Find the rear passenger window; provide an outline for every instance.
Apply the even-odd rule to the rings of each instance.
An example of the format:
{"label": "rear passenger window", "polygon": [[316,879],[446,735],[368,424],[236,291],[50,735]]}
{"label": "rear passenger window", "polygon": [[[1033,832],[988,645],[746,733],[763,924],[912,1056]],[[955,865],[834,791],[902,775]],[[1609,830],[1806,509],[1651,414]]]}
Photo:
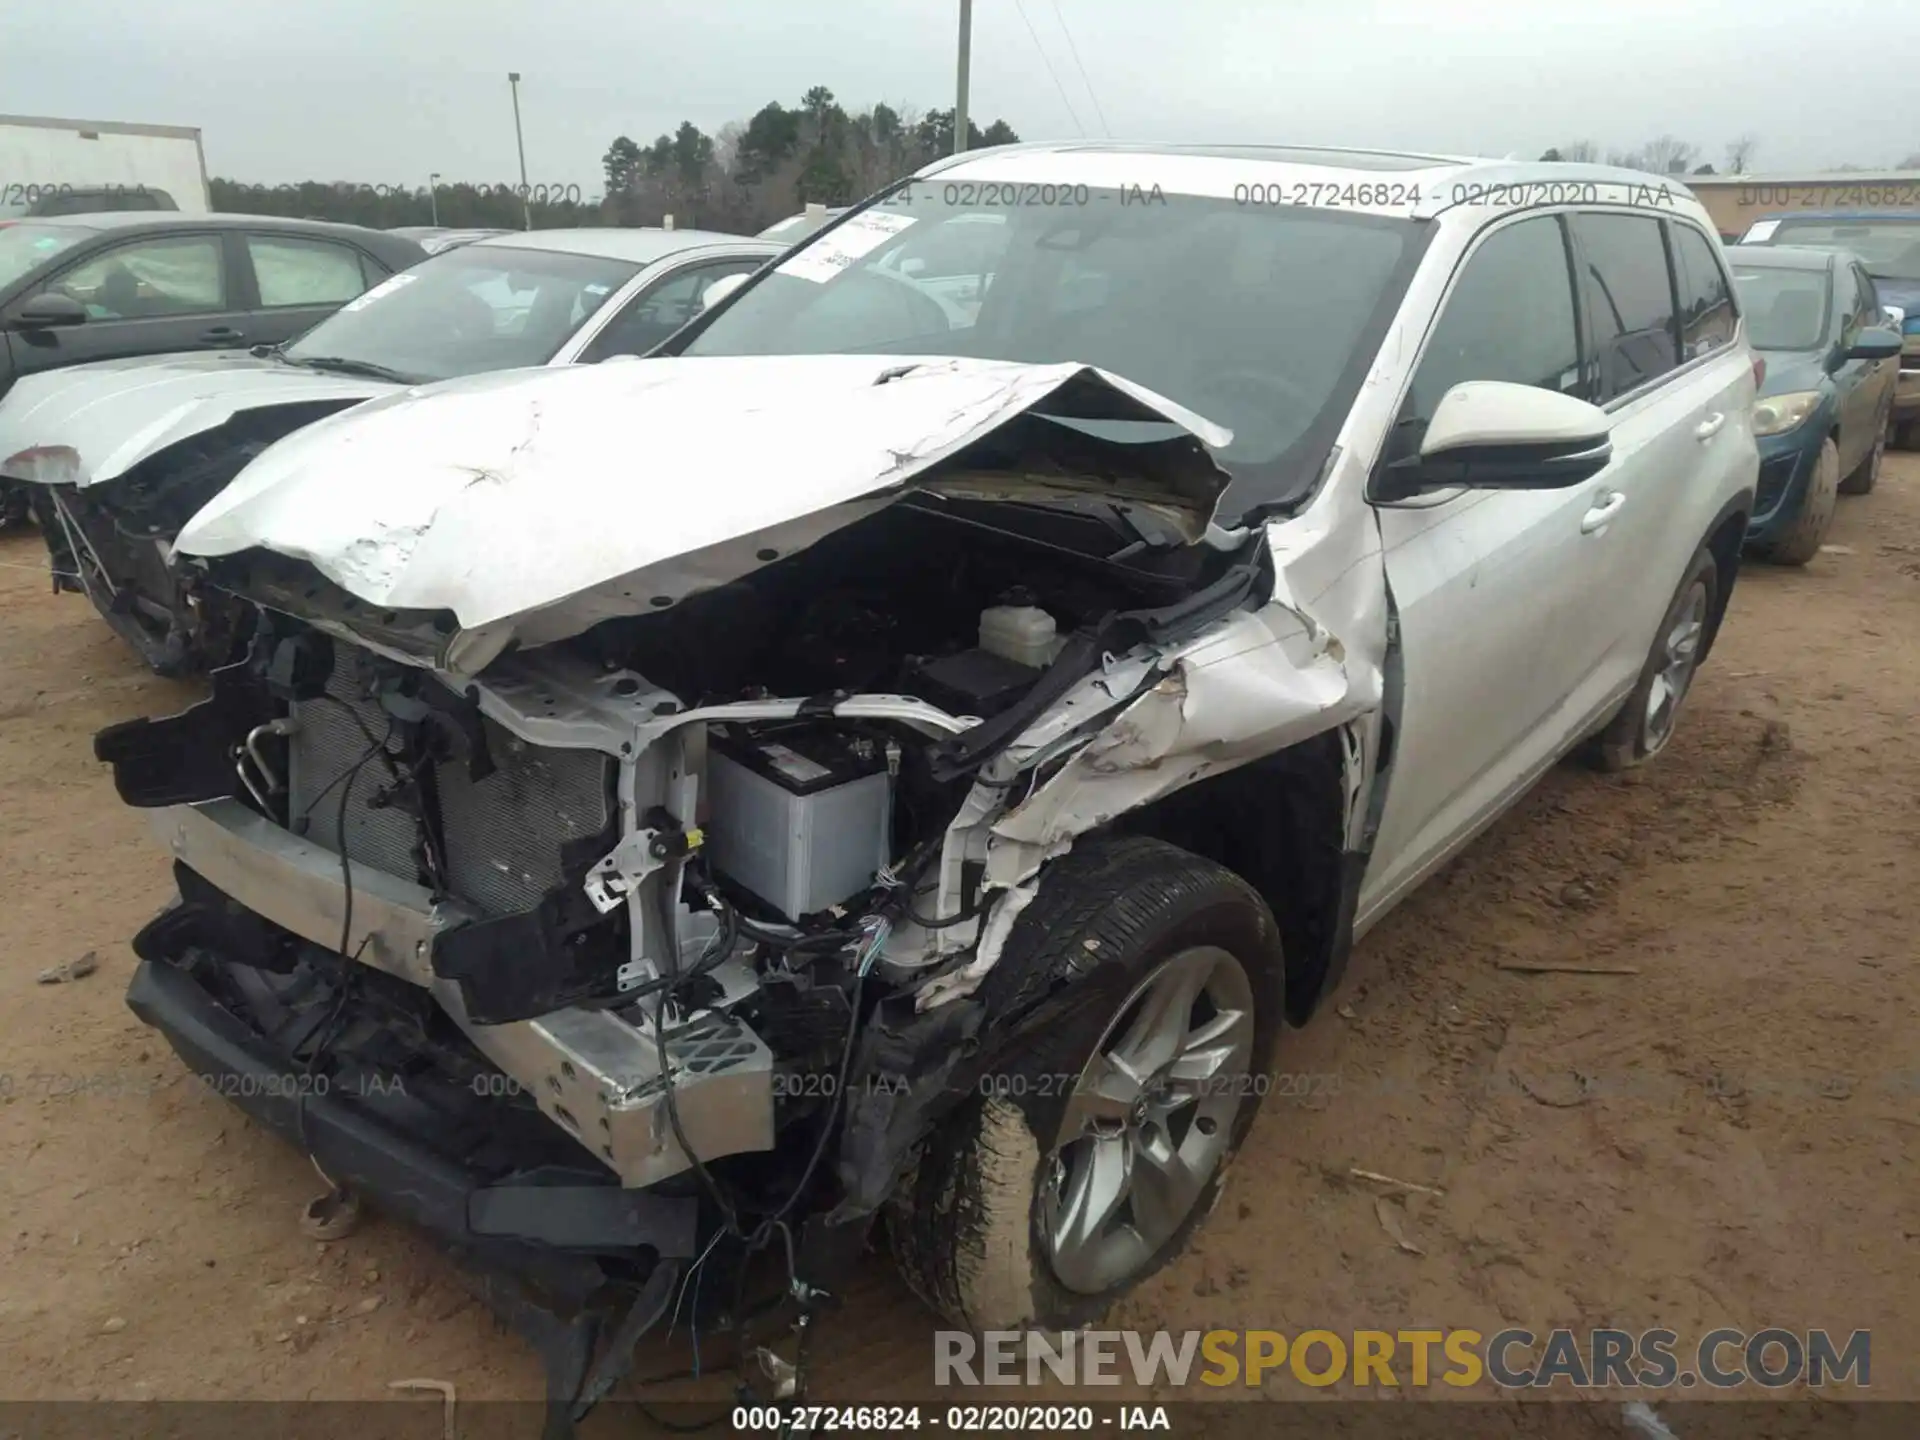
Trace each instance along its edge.
{"label": "rear passenger window", "polygon": [[1440,401],[1451,387],[1466,381],[1502,381],[1527,385],[1585,398],[1569,258],[1560,221],[1549,216],[1514,223],[1492,233],[1472,252],[1447,299],[1418,366],[1389,446],[1388,461],[1415,454]]}
{"label": "rear passenger window", "polygon": [[1732,342],[1737,326],[1737,314],[1726,274],[1705,235],[1690,226],[1674,222],[1668,231],[1674,242],[1680,303],[1681,354],[1683,363]]}
{"label": "rear passenger window", "polygon": [[295,237],[247,234],[245,241],[255,272],[262,308],[337,305],[356,297],[366,288],[359,253],[343,245]]}
{"label": "rear passenger window", "polygon": [[1659,219],[1652,217],[1582,213],[1573,220],[1584,258],[1588,320],[1600,373],[1602,403],[1669,373],[1679,362],[1673,289]]}

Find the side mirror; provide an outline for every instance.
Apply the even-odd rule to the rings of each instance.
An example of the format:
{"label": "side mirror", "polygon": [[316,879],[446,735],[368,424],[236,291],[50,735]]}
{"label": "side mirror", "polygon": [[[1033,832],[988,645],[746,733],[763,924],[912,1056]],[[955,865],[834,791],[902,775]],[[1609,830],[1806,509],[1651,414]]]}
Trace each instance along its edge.
{"label": "side mirror", "polygon": [[1486,489],[1562,489],[1599,474],[1611,461],[1610,422],[1604,411],[1584,401],[1540,388],[1506,382],[1474,381],[1454,385],[1440,400],[1417,455],[1389,463],[1376,476],[1369,497],[1379,502],[1406,499],[1430,490],[1458,487]]}
{"label": "side mirror", "polygon": [[708,286],[702,294],[695,313],[703,313],[722,301],[743,285],[749,277],[749,272],[738,272],[721,277]]}
{"label": "side mirror", "polygon": [[1882,327],[1871,327],[1860,330],[1853,345],[1846,353],[1846,358],[1851,359],[1875,361],[1894,357],[1901,353],[1903,344],[1900,334],[1895,330]]}
{"label": "side mirror", "polygon": [[70,296],[56,292],[44,292],[28,299],[13,315],[9,328],[22,331],[33,331],[84,324],[90,319],[86,307]]}

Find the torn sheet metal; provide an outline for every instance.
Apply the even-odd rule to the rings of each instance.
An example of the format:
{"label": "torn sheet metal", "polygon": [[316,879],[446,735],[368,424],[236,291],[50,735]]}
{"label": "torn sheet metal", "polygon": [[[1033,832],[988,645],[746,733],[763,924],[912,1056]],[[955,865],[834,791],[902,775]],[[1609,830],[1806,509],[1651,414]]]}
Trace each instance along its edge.
{"label": "torn sheet metal", "polygon": [[405,388],[381,381],[321,372],[229,350],[204,354],[146,356],[71,367],[21,378],[0,407],[0,477],[36,483],[90,487],[118,479],[146,459],[174,445],[215,430],[242,413],[283,406],[333,403],[345,407]]}
{"label": "torn sheet metal", "polygon": [[[1376,715],[1382,698],[1378,666],[1351,657],[1345,644],[1314,617],[1276,599],[1258,612],[1236,612],[1189,643],[1160,656],[1145,652],[1116,661],[1087,681],[997,758],[988,771],[999,780],[1072,749],[1055,773],[987,827],[985,890],[1000,891],[968,963],[929,982],[915,998],[922,1011],[969,995],[996,964],[1018,915],[1036,895],[1044,866],[1071,848],[1076,838],[1180,789],[1320,734]],[[1364,789],[1358,755],[1348,755],[1349,822],[1356,818]],[[1084,739],[1086,718],[1132,694],[1105,725]],[[950,835],[949,848],[974,840]]]}
{"label": "torn sheet metal", "polygon": [[[181,531],[179,552],[215,558],[259,547],[309,563],[352,596],[388,610],[451,611],[463,632],[435,662],[472,674],[515,638],[525,647],[563,639],[607,618],[663,608],[691,593],[736,579],[916,488],[1084,495],[1094,486],[1186,517],[1185,531],[1198,541],[1230,479],[1206,448],[1229,444],[1231,433],[1149,390],[1085,366],[852,355],[657,359],[642,365],[568,367],[467,377],[373,402],[295,433],[262,456]],[[1149,421],[1172,427],[1170,439],[1134,445],[1030,417],[1072,421]]]}

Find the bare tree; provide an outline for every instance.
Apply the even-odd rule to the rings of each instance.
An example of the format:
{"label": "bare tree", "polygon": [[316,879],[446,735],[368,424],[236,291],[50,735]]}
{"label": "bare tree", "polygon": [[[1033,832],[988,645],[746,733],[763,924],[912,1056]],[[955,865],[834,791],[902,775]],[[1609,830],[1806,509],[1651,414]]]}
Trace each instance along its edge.
{"label": "bare tree", "polygon": [[1902,170],[1920,170],[1920,150],[1909,155],[1900,162],[1898,168]]}
{"label": "bare tree", "polygon": [[1571,163],[1596,163],[1600,158],[1600,148],[1593,140],[1579,140],[1555,147],[1559,158],[1563,161]]}
{"label": "bare tree", "polygon": [[1757,136],[1751,132],[1744,132],[1728,143],[1725,149],[1725,172],[1734,175],[1743,175],[1748,173],[1751,162],[1759,143]]}
{"label": "bare tree", "polygon": [[1668,134],[1664,134],[1642,146],[1643,168],[1660,174],[1683,173],[1693,164],[1698,152],[1698,146]]}
{"label": "bare tree", "polygon": [[745,133],[745,122],[736,120],[725,123],[715,134],[713,159],[716,166],[722,173],[730,173],[734,170],[741,140]]}

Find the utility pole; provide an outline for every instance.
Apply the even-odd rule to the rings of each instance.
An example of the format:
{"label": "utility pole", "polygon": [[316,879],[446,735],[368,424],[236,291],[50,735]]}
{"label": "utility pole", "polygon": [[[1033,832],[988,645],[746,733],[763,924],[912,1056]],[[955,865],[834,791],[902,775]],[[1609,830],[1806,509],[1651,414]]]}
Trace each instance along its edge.
{"label": "utility pole", "polygon": [[437,201],[437,182],[439,178],[439,172],[431,172],[429,179],[431,214],[431,224],[438,227]]}
{"label": "utility pole", "polygon": [[972,0],[960,0],[960,6],[954,148],[956,154],[967,149],[970,129],[969,115],[970,49],[972,21]]}
{"label": "utility pole", "polygon": [[508,72],[512,95],[516,141],[518,151],[521,193],[523,204],[524,228],[531,231],[530,188],[528,184],[517,86],[521,78],[520,72]]}

